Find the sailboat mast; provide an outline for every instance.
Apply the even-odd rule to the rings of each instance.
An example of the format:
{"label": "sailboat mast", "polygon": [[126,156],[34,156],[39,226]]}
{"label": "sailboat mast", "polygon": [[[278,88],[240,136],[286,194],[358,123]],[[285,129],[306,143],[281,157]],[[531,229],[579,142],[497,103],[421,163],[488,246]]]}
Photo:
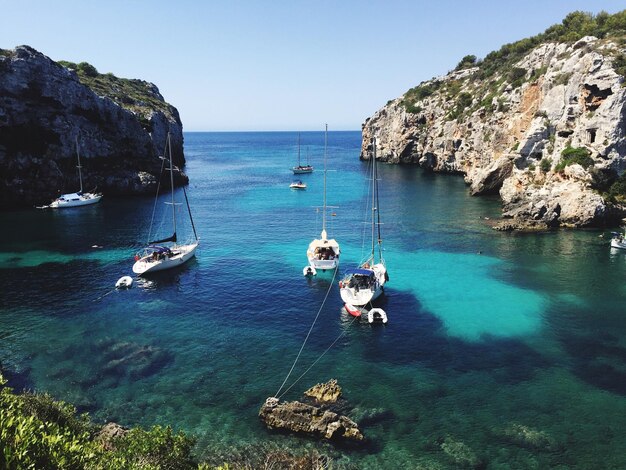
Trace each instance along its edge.
{"label": "sailboat mast", "polygon": [[75,141],[76,145],[77,159],[78,164],[77,166],[79,174],[80,188],[80,193],[84,192],[83,191],[82,175],[79,150],[78,141],[78,136],[76,136]]}
{"label": "sailboat mast", "polygon": [[[377,227],[377,236],[378,234],[377,240],[379,252],[379,256],[380,262],[383,262],[382,249],[382,242],[380,225],[381,225],[380,219],[379,198],[378,178],[377,169],[377,165],[375,157],[374,162],[375,178],[374,182],[376,205]],[[373,154],[376,155],[376,153]]]}
{"label": "sailboat mast", "polygon": [[173,215],[173,222],[174,236],[176,236],[176,213],[174,197],[174,189],[173,168],[172,153],[171,146],[171,142],[170,133],[168,130],[168,134],[167,138],[169,157],[170,171],[171,193],[171,199]]}
{"label": "sailboat mast", "polygon": [[376,138],[374,137],[372,141],[373,146],[372,167],[372,223],[371,227],[372,245],[371,251],[372,257],[372,264],[373,260],[375,251],[375,233],[376,209],[377,211],[376,202]]}
{"label": "sailboat mast", "polygon": [[326,176],[327,170],[326,166],[327,154],[327,136],[328,126],[326,123],[325,128],[325,136],[324,159],[324,173],[323,196],[323,223],[322,238],[326,240],[326,203],[327,205],[326,198]]}
{"label": "sailboat mast", "polygon": [[301,165],[300,152],[300,133],[298,133],[298,167],[302,166]]}

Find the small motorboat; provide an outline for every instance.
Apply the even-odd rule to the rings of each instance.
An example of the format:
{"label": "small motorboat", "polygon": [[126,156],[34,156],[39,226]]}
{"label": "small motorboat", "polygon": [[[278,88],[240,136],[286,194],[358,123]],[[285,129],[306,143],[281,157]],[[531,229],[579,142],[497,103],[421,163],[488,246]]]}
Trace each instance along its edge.
{"label": "small motorboat", "polygon": [[306,189],[307,185],[303,182],[299,180],[300,181],[295,181],[290,184],[290,188],[295,189]]}
{"label": "small motorboat", "polygon": [[310,265],[303,268],[303,275],[306,276],[315,276],[317,273],[316,269],[312,266],[311,267]]}
{"label": "small motorboat", "polygon": [[130,288],[132,285],[133,281],[132,277],[128,276],[123,276],[116,282],[115,287],[119,289]]}
{"label": "small motorboat", "polygon": [[626,249],[626,231],[625,229],[625,233],[613,232],[612,233],[613,237],[611,240],[611,247],[614,248],[622,249]]}

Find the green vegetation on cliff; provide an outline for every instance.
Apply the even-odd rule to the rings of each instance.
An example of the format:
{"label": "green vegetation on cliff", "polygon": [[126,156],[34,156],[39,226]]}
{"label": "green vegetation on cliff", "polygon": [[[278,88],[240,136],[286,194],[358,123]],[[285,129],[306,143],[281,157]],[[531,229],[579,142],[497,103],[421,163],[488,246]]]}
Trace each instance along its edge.
{"label": "green vegetation on cliff", "polygon": [[[477,71],[463,79],[484,83],[476,89],[477,103],[492,112],[491,102],[498,87],[506,81],[514,88],[521,86],[526,80],[536,81],[546,70],[534,70],[528,71],[514,65],[533,49],[544,43],[552,42],[573,43],[586,36],[594,36],[600,38],[612,38],[623,44],[626,42],[626,10],[611,15],[603,11],[596,15],[579,11],[569,13],[560,24],[553,25],[540,34],[504,45],[499,49],[489,53],[481,61],[473,55],[464,56],[454,70],[459,72],[476,66]],[[407,91],[400,102],[409,113],[418,113],[422,108],[416,103],[434,94],[444,84],[444,80],[433,80],[421,84]],[[622,53],[615,53],[613,60],[615,71],[626,78],[626,56]],[[457,107],[451,115],[457,118],[463,115]],[[486,94],[492,95],[485,98]]]}
{"label": "green vegetation on cliff", "polygon": [[567,165],[578,164],[586,169],[594,165],[594,160],[590,157],[590,153],[588,149],[580,147],[567,147],[561,152],[562,158],[555,168],[555,172],[562,172]]}
{"label": "green vegetation on cliff", "polygon": [[172,109],[163,99],[154,85],[143,80],[119,78],[110,73],[100,74],[94,66],[86,62],[75,63],[66,61],[58,61],[60,65],[76,72],[81,83],[87,86],[98,95],[108,97],[120,106],[133,112],[139,117],[143,127],[150,132],[150,116],[153,111],[160,111],[170,118],[172,114]]}

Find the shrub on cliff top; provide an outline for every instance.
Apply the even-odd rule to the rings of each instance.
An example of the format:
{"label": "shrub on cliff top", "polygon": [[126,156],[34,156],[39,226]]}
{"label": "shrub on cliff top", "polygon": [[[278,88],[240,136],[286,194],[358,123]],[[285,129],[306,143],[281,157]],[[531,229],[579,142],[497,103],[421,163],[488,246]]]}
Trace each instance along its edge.
{"label": "shrub on cliff top", "polygon": [[476,65],[477,59],[478,58],[474,55],[465,55],[457,65],[454,70],[456,71],[467,68],[470,68]]}
{"label": "shrub on cliff top", "polygon": [[96,68],[92,65],[86,62],[80,62],[77,66],[78,71],[82,72],[85,75],[91,77],[97,77],[99,74]]}
{"label": "shrub on cliff top", "polygon": [[504,70],[519,60],[531,50],[540,44],[548,42],[574,42],[589,35],[601,38],[609,36],[618,36],[626,34],[626,10],[610,15],[604,11],[594,15],[586,12],[576,11],[567,15],[561,23],[549,27],[543,33],[508,44],[503,45],[499,50],[490,52],[479,64],[480,71],[476,78],[487,78],[499,71]]}

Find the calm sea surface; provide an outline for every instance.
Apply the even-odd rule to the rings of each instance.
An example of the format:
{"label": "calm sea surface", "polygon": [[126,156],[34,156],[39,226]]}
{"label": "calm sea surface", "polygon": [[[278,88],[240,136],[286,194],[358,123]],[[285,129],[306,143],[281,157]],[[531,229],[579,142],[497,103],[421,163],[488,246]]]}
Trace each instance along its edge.
{"label": "calm sea surface", "polygon": [[[300,177],[309,185],[305,191],[290,190],[291,167],[297,163],[297,133],[185,133],[189,198],[201,243],[196,259],[177,270],[136,282],[130,291],[112,290],[117,278],[132,273],[133,255],[147,239],[154,198],[114,199],[106,196],[100,204],[85,208],[50,211],[27,210],[0,214],[0,361],[16,386],[46,391],[89,412],[96,422],[114,421],[129,425],[167,424],[197,435],[199,455],[245,453],[264,445],[287,445],[329,452],[338,464],[353,464],[361,468],[411,468],[430,462],[446,467],[482,462],[486,468],[626,468],[626,253],[609,249],[608,231],[563,231],[545,234],[509,234],[492,231],[486,219],[497,218],[501,210],[496,199],[470,197],[461,177],[426,174],[413,167],[379,165],[382,227],[389,278],[382,304],[390,319],[387,326],[353,322],[344,312],[335,281],[290,382],[302,374],[341,334],[341,338],[283,398],[296,399],[313,384],[336,377],[371,443],[365,450],[340,449],[310,440],[268,433],[256,417],[265,398],[275,394],[291,366],[333,279],[327,274],[311,281],[302,276],[307,245],[321,230],[323,132],[302,133],[302,160],[308,154],[317,171]],[[342,270],[362,257],[368,167],[359,160],[360,132],[329,132],[328,173],[329,232],[342,245]]]}

